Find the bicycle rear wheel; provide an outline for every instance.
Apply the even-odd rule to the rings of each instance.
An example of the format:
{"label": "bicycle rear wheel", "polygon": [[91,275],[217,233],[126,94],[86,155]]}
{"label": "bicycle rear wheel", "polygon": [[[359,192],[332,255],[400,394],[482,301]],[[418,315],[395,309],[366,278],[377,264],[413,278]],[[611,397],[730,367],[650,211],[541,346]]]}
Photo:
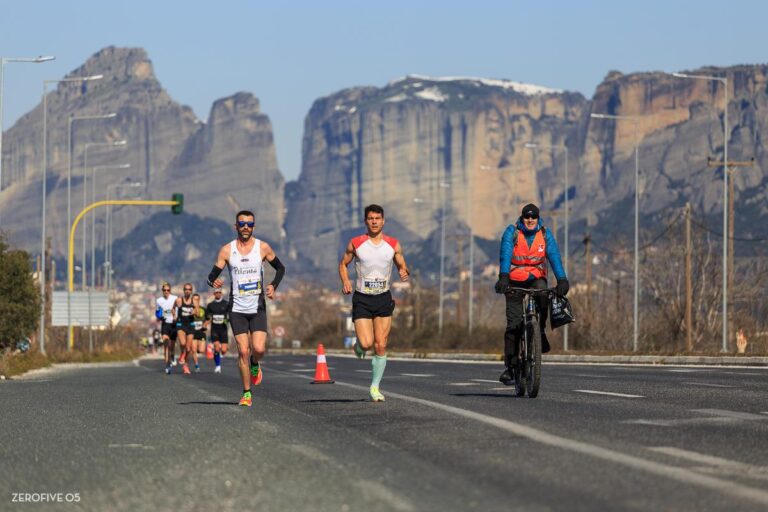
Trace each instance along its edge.
{"label": "bicycle rear wheel", "polygon": [[542,354],[541,350],[542,346],[540,326],[537,319],[533,318],[531,322],[526,327],[527,337],[527,345],[525,366],[528,371],[526,377],[526,385],[528,396],[533,399],[538,395],[541,379],[541,364]]}

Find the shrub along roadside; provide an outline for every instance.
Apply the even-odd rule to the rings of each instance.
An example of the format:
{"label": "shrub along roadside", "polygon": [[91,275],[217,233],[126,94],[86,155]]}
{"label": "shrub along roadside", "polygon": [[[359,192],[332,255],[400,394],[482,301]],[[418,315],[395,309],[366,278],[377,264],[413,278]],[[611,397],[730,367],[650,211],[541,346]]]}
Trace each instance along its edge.
{"label": "shrub along roadside", "polygon": [[94,332],[94,351],[90,353],[88,332],[80,329],[75,330],[75,341],[73,351],[68,351],[66,347],[66,328],[48,328],[47,355],[42,355],[36,347],[27,353],[7,352],[0,359],[0,374],[9,377],[18,376],[33,369],[43,368],[55,363],[87,363],[129,361],[143,354],[143,350],[139,346],[138,335],[134,330],[124,327]]}

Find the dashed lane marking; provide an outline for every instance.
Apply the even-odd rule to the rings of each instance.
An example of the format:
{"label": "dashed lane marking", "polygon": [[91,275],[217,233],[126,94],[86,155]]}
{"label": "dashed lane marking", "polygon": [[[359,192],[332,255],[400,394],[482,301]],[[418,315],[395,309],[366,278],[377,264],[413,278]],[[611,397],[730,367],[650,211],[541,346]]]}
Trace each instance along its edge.
{"label": "dashed lane marking", "polygon": [[707,387],[722,388],[734,388],[737,386],[708,383],[694,382],[683,382],[683,384]]}
{"label": "dashed lane marking", "polygon": [[400,375],[409,377],[426,378],[434,377],[437,375],[433,374],[423,374],[405,373],[401,373]]}
{"label": "dashed lane marking", "polygon": [[594,390],[586,390],[576,389],[575,392],[590,394],[612,396],[626,398],[645,398],[641,395],[628,394],[611,392],[600,391]]}
{"label": "dashed lane marking", "polygon": [[469,382],[453,382],[455,383],[450,383],[447,385],[454,386],[474,386],[478,385],[477,383]]}
{"label": "dashed lane marking", "polygon": [[499,382],[497,378],[497,380],[479,379],[469,379],[474,382],[489,383],[493,383],[495,384]]}

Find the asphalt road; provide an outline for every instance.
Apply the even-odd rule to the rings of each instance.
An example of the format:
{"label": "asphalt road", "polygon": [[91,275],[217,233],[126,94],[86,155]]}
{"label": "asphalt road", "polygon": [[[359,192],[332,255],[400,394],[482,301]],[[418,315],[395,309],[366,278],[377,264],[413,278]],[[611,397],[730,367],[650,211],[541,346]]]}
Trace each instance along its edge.
{"label": "asphalt road", "polygon": [[768,370],[757,368],[719,368],[544,365],[542,391],[537,399],[517,398],[497,381],[500,364],[390,360],[382,386],[387,402],[367,402],[370,361],[328,356],[334,385],[310,385],[316,361],[307,356],[267,356],[263,384],[255,389],[253,408],[236,406],[241,391],[233,359],[224,360],[224,374],[216,375],[206,360],[201,375],[164,375],[159,359],[118,366],[57,369],[27,379],[0,382],[2,447],[0,451],[0,510],[207,510],[309,511],[675,510],[768,510]]}

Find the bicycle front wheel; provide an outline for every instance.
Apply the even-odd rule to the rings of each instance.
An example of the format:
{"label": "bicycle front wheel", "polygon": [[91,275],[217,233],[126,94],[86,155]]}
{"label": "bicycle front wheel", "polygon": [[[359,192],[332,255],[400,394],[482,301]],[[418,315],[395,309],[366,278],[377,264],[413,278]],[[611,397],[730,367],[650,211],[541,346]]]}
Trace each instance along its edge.
{"label": "bicycle front wheel", "polygon": [[541,349],[542,345],[541,336],[541,328],[537,319],[534,318],[526,327],[527,335],[526,365],[528,372],[526,376],[526,385],[528,396],[533,399],[538,395],[541,379],[541,366],[542,354]]}

